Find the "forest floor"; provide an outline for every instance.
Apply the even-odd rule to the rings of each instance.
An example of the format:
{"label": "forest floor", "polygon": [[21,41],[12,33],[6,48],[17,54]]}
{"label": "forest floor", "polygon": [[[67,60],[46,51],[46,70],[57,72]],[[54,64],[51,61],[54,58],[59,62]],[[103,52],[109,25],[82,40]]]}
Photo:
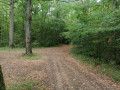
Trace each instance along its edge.
{"label": "forest floor", "polygon": [[[32,87],[32,90],[42,90],[40,89],[49,90],[120,90],[120,85],[118,84],[113,83],[110,78],[103,75],[101,75],[97,73],[88,66],[86,66],[79,62],[74,59],[69,52],[69,51],[72,46],[66,45],[64,45],[60,47],[54,47],[37,49],[33,49],[33,52],[37,54],[38,55],[37,58],[31,58],[33,59],[26,58],[21,56],[24,51],[25,50],[20,50],[0,51],[0,63],[2,66],[3,71],[6,85],[9,90],[25,90],[29,90],[30,87]],[[15,89],[15,87],[18,88],[20,89]],[[40,57],[39,55],[40,53]]]}

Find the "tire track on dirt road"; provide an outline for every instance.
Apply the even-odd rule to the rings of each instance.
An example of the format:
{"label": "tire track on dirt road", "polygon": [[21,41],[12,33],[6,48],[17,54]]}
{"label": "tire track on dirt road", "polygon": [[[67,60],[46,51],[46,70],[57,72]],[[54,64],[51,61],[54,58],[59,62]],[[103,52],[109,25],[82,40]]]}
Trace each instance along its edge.
{"label": "tire track on dirt road", "polygon": [[[110,81],[112,80],[106,80],[107,79],[106,76],[101,75],[87,68],[82,64],[78,62],[74,59],[73,59],[69,53],[71,46],[67,45],[64,45],[60,47],[55,47],[43,49],[42,49],[37,52],[41,53],[47,57],[46,60],[47,64],[46,66],[47,70],[46,72],[48,75],[48,79],[46,83],[49,87],[50,90],[119,90],[119,89],[118,85],[112,82]],[[109,81],[111,82],[109,83],[108,81]]]}

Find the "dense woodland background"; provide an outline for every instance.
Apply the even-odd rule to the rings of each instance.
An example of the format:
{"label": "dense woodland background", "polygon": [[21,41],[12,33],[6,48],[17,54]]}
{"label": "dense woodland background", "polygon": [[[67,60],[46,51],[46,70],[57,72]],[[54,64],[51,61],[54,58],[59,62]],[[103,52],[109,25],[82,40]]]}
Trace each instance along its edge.
{"label": "dense woodland background", "polygon": [[[120,0],[67,0],[56,0],[52,1],[48,0],[32,0],[32,4],[31,6],[32,8],[31,13],[32,17],[31,32],[31,39],[32,47],[41,47],[56,46],[62,44],[73,44],[74,46],[74,50],[73,48],[74,53],[86,55],[91,57],[98,58],[99,63],[100,62],[109,63],[117,65],[120,65],[120,10],[119,8],[120,4]],[[14,0],[14,26],[13,35],[14,41],[13,43],[15,47],[25,47],[26,45],[25,41],[26,21],[26,13],[27,11],[26,0]],[[10,7],[11,3],[9,3],[13,0],[8,0],[4,1],[5,0],[0,0],[0,47],[5,47],[9,45],[10,12]]]}

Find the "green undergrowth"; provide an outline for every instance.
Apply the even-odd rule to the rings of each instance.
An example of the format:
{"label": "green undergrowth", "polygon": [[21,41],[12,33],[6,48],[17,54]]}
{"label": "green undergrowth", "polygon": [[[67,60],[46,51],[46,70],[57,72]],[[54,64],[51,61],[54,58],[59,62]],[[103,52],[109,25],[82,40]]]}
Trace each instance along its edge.
{"label": "green undergrowth", "polygon": [[37,53],[32,53],[34,54],[23,54],[20,56],[19,57],[19,58],[23,58],[29,60],[37,60],[41,59],[42,55]]}
{"label": "green undergrowth", "polygon": [[24,82],[18,85],[14,85],[10,88],[7,88],[7,90],[45,90],[45,87],[40,85],[40,83],[39,82],[31,81],[29,82]]}
{"label": "green undergrowth", "polygon": [[75,58],[79,61],[88,66],[91,66],[92,69],[99,73],[110,77],[110,79],[111,77],[113,81],[119,83],[120,83],[120,66],[119,65],[115,65],[111,63],[112,64],[108,63],[100,62],[99,59],[97,59],[87,56],[81,54],[77,54],[77,51],[75,49],[71,49],[71,53],[73,56]]}

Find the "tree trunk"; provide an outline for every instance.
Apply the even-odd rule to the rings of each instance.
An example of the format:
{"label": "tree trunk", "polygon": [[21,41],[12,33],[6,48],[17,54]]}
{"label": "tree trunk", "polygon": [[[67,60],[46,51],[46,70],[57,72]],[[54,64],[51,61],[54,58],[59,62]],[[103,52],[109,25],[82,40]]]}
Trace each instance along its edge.
{"label": "tree trunk", "polygon": [[[23,20],[22,25],[22,38],[25,42],[24,37],[25,39],[25,19],[26,18],[22,17]],[[24,47],[25,46],[24,42],[22,46]]]}
{"label": "tree trunk", "polygon": [[112,0],[112,11],[114,11],[114,0]]}
{"label": "tree trunk", "polygon": [[9,46],[12,47],[14,46],[13,40],[13,36],[14,26],[14,0],[11,0],[10,5],[10,25],[9,38]]}
{"label": "tree trunk", "polygon": [[31,54],[32,53],[31,42],[30,32],[31,28],[31,18],[32,20],[31,15],[31,0],[27,0],[27,19],[26,32],[26,54]]}
{"label": "tree trunk", "polygon": [[119,6],[118,5],[118,0],[116,0],[115,2],[115,6],[117,10]]}
{"label": "tree trunk", "polygon": [[105,6],[104,3],[105,5],[104,0],[103,1],[103,13],[105,17]]}
{"label": "tree trunk", "polygon": [[2,70],[0,65],[0,90],[6,90],[4,82]]}

